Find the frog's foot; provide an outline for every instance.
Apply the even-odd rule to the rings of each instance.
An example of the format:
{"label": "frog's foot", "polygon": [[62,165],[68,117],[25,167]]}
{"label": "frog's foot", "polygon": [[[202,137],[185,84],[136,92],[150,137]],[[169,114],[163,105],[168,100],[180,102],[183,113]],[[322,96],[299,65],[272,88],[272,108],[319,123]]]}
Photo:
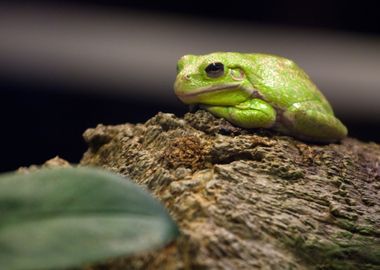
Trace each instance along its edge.
{"label": "frog's foot", "polygon": [[283,128],[279,128],[280,130],[286,128],[285,132],[304,140],[319,142],[332,142],[340,140],[347,135],[347,129],[335,116],[328,112],[325,112],[324,109],[314,102],[310,101],[311,102],[294,103],[283,115],[282,124]]}
{"label": "frog's foot", "polygon": [[222,106],[202,105],[201,108],[204,108],[215,116],[224,118],[230,122],[240,127],[247,128],[268,128],[273,126],[275,122],[276,118],[276,111],[268,104],[264,101],[259,99],[253,99],[234,106]]}

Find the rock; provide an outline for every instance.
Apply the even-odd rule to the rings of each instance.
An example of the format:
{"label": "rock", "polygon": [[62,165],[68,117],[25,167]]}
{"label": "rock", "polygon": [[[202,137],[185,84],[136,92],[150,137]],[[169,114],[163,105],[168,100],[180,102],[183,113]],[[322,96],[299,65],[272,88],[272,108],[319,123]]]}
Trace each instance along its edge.
{"label": "rock", "polygon": [[63,159],[58,156],[55,157],[50,159],[46,161],[45,162],[44,164],[40,165],[31,165],[28,167],[22,167],[18,168],[17,172],[19,173],[26,174],[30,172],[36,171],[42,168],[59,168],[64,167],[66,168],[71,166],[69,162]]}
{"label": "rock", "polygon": [[307,143],[266,130],[248,130],[235,127],[222,119],[218,119],[203,110],[188,114],[182,119],[171,114],[159,113],[144,124],[108,126],[100,125],[85,132],[84,137],[89,147],[82,160],[81,165],[99,166],[129,177],[148,190],[163,203],[179,226],[182,233],[178,241],[159,251],[147,253],[130,258],[121,258],[90,266],[85,269],[380,269],[380,146],[374,143],[364,143],[351,138],[344,139],[341,143],[320,145]]}

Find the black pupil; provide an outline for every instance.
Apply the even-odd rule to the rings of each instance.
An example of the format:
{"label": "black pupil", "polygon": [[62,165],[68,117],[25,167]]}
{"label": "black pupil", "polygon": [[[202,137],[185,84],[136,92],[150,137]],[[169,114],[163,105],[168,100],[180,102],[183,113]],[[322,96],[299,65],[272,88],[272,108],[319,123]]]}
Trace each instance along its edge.
{"label": "black pupil", "polygon": [[211,77],[218,77],[222,75],[223,75],[224,71],[224,65],[222,63],[216,62],[217,63],[212,63],[207,66],[205,70],[208,76]]}

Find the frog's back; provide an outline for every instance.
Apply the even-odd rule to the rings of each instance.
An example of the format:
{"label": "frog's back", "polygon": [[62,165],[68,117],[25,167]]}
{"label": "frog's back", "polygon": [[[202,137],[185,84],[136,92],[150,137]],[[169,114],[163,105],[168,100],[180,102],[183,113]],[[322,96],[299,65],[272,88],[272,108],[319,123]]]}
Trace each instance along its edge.
{"label": "frog's back", "polygon": [[305,72],[292,61],[282,57],[266,54],[245,54],[245,57],[249,59],[252,64],[247,75],[253,86],[261,92],[266,100],[272,104],[284,109],[296,103],[306,101],[318,101],[322,106],[325,112],[332,113],[332,109],[325,97],[323,95]]}

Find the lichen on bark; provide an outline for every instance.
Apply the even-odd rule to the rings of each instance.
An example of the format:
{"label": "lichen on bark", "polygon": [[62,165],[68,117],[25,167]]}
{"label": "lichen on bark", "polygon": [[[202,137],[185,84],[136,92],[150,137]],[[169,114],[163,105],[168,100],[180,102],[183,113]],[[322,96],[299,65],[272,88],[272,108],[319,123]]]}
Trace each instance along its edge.
{"label": "lichen on bark", "polygon": [[162,250],[148,253],[129,258],[121,258],[87,268],[92,269],[380,269],[380,146],[374,143],[363,143],[350,137],[337,144],[310,144],[266,130],[249,130],[238,128],[201,110],[178,118],[172,114],[160,113],[143,124],[108,126],[99,125],[85,132],[84,137],[89,147],[82,160],[81,165],[98,166],[128,176],[147,189],[165,205],[180,227],[181,235],[177,242]]}

